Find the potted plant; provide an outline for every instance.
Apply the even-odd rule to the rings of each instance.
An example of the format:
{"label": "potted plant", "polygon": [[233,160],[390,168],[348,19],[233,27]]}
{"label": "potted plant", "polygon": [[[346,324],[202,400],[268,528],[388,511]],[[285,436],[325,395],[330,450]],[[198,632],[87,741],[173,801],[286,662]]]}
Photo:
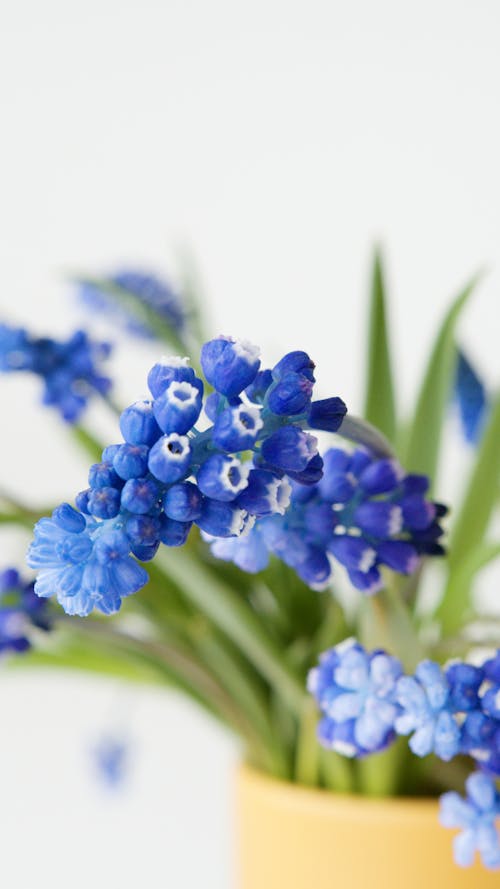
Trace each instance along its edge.
{"label": "potted plant", "polygon": [[[76,282],[85,301],[134,333],[162,341],[177,355],[154,362],[148,377],[149,398],[117,409],[101,364],[110,348],[80,331],[64,342],[33,336],[23,328],[0,325],[0,370],[37,374],[43,381],[45,403],[59,411],[90,461],[89,487],[41,515],[2,489],[1,522],[35,528],[27,562],[36,573],[34,584],[12,567],[1,574],[0,647],[20,663],[70,666],[177,687],[241,739],[243,765],[237,780],[240,834],[239,883],[243,889],[326,887],[343,878],[353,887],[442,885],[480,887],[497,885],[494,869],[499,867],[500,663],[498,622],[476,613],[472,593],[476,574],[500,553],[500,544],[489,533],[500,478],[500,402],[490,399],[457,342],[456,324],[476,282],[471,282],[453,303],[438,333],[412,415],[398,418],[394,393],[381,261],[376,255],[373,271],[364,418],[353,417],[337,394],[316,398],[314,362],[306,351],[289,351],[269,368],[261,363],[258,349],[243,340],[203,336],[199,312],[186,287],[183,297],[152,275],[126,271],[100,279],[82,277]],[[471,447],[471,472],[461,504],[449,510],[434,497],[442,433],[454,391]],[[99,442],[82,420],[89,396],[100,397],[116,415],[116,443]],[[439,796],[442,825],[456,829],[453,860],[448,832],[438,824]]]}

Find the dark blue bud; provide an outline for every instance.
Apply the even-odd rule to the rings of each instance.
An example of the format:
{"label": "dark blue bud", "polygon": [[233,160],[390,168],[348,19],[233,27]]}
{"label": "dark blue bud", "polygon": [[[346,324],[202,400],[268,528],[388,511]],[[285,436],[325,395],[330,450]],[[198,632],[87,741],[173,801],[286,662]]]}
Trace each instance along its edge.
{"label": "dark blue bud", "polygon": [[303,413],[309,405],[313,388],[313,384],[309,378],[302,374],[290,371],[282,376],[269,391],[267,398],[267,405],[274,414],[288,416],[299,414]]}
{"label": "dark blue bud", "polygon": [[329,580],[331,575],[331,568],[329,560],[324,551],[314,546],[310,546],[306,559],[295,566],[295,570],[305,583],[314,588],[320,589],[325,587]]}
{"label": "dark blue bud", "polygon": [[311,404],[308,415],[308,424],[310,428],[332,432],[336,432],[341,425],[347,412],[347,408],[343,400],[337,396],[329,398],[315,401]]}
{"label": "dark blue bud", "polygon": [[377,568],[372,568],[366,573],[354,570],[348,570],[348,575],[351,582],[355,588],[366,595],[372,595],[379,591],[383,586],[383,580]]}
{"label": "dark blue bud", "polygon": [[159,546],[160,540],[155,543],[150,545],[146,544],[131,544],[130,548],[133,555],[139,560],[143,562],[147,562],[152,560],[156,554]]}
{"label": "dark blue bud", "polygon": [[152,403],[148,401],[139,401],[124,410],[120,418],[120,428],[125,441],[134,445],[153,445],[162,434],[154,416]]}
{"label": "dark blue bud", "polygon": [[261,418],[261,411],[256,407],[244,404],[228,408],[223,411],[216,418],[212,435],[213,440],[217,447],[232,452],[244,451],[252,448],[264,424]]}
{"label": "dark blue bud", "polygon": [[291,486],[286,477],[281,478],[269,471],[257,469],[252,469],[249,474],[247,486],[238,497],[238,505],[250,513],[260,517],[275,514],[283,515],[290,504]]}
{"label": "dark blue bud", "polygon": [[80,533],[86,528],[86,522],[84,516],[79,512],[74,509],[69,503],[63,503],[54,510],[52,514],[53,519],[59,527],[66,531],[73,533]]}
{"label": "dark blue bud", "polygon": [[199,488],[204,495],[220,501],[231,501],[247,486],[250,464],[243,464],[236,458],[220,454],[214,454],[203,463],[197,473],[197,481]]}
{"label": "dark blue bud", "polygon": [[158,398],[173,381],[190,383],[194,385],[195,377],[194,370],[188,366],[188,359],[177,357],[166,357],[152,367],[148,375],[148,386],[154,398]]}
{"label": "dark blue bud", "polygon": [[161,429],[167,433],[175,432],[179,434],[185,434],[191,429],[198,419],[202,406],[203,383],[195,379],[196,385],[185,381],[172,381],[161,395],[154,400],[153,409],[156,420]]}
{"label": "dark blue bud", "polygon": [[[500,687],[496,685],[485,691],[481,699],[481,705],[483,712],[492,717],[500,722]],[[500,740],[500,723],[498,729],[498,736]],[[468,708],[473,709],[478,704],[474,704]]]}
{"label": "dark blue bud", "polygon": [[90,514],[101,519],[108,519],[116,517],[120,510],[120,491],[113,487],[102,487],[102,488],[91,489],[88,500],[88,507]]}
{"label": "dark blue bud", "polygon": [[183,482],[171,486],[164,495],[163,500],[163,505],[165,513],[169,518],[179,522],[191,522],[199,517],[201,513],[202,495],[200,491],[196,485],[190,482]]}
{"label": "dark blue bud", "polygon": [[186,541],[192,526],[192,522],[182,522],[174,520],[168,517],[163,516],[160,534],[160,540],[164,545],[172,547],[184,545]]}
{"label": "dark blue bud", "polygon": [[94,489],[112,487],[121,487],[120,479],[118,477],[111,464],[103,462],[94,464],[90,467],[88,479],[90,487]]}
{"label": "dark blue bud", "polygon": [[287,373],[292,372],[299,373],[308,378],[311,382],[315,383],[314,372],[315,364],[306,352],[300,351],[292,351],[284,356],[274,367],[272,371],[272,376],[275,381],[281,380]]}
{"label": "dark blue bud", "polygon": [[362,472],[359,478],[359,485],[365,492],[371,495],[376,495],[392,491],[397,487],[404,475],[404,473],[397,461],[389,459],[381,459],[373,462]]}
{"label": "dark blue bud", "polygon": [[142,477],[146,475],[148,470],[148,460],[149,448],[145,445],[138,445],[124,444],[119,446],[114,456],[113,462],[113,466],[117,474],[120,478],[125,480]]}
{"label": "dark blue bud", "polygon": [[160,538],[161,523],[159,519],[153,516],[147,515],[133,515],[127,519],[125,526],[126,533],[133,544],[151,546],[156,544]]}
{"label": "dark blue bud", "polygon": [[419,495],[411,495],[401,499],[400,504],[402,511],[405,527],[418,531],[424,530],[431,524],[435,517],[436,511],[434,504],[423,497]]}
{"label": "dark blue bud", "polygon": [[393,570],[402,574],[412,574],[417,568],[419,559],[417,550],[409,542],[396,540],[382,542],[377,548],[379,560]]}
{"label": "dark blue bud", "polygon": [[267,391],[273,382],[273,377],[272,372],[269,368],[264,370],[259,370],[252,383],[245,389],[245,393],[250,400],[259,404],[263,403]]}
{"label": "dark blue bud", "polygon": [[500,648],[493,657],[489,659],[483,664],[483,668],[486,678],[493,682],[500,684]]}
{"label": "dark blue bud", "polygon": [[85,490],[78,493],[75,498],[75,504],[78,510],[83,513],[88,515],[89,513],[88,501],[91,490],[90,488]]}
{"label": "dark blue bud", "polygon": [[186,436],[180,436],[176,432],[162,437],[152,448],[149,455],[148,464],[151,473],[158,479],[167,484],[179,481],[189,472],[191,458],[191,448],[189,440]]}
{"label": "dark blue bud", "polygon": [[[333,471],[329,468],[328,462],[324,463],[323,476],[319,482],[318,489],[322,497],[326,500],[332,503],[345,503],[349,501],[356,491],[357,483],[355,476],[349,473]],[[329,451],[325,456],[324,460],[327,461]]]}
{"label": "dark blue bud", "polygon": [[211,422],[214,423],[220,410],[222,409],[225,402],[223,397],[216,392],[213,392],[207,396],[204,403],[204,410],[206,415]]}
{"label": "dark blue bud", "polygon": [[349,471],[357,478],[358,478],[366,467],[372,462],[373,458],[368,452],[361,449],[356,449],[351,455]]}
{"label": "dark blue bud", "polygon": [[334,557],[349,570],[357,571],[366,574],[376,563],[377,554],[373,547],[362,537],[356,537],[348,535],[334,535],[329,543],[328,548]]}
{"label": "dark blue bud", "polygon": [[157,483],[152,479],[147,477],[139,479],[131,479],[126,482],[121,495],[121,504],[123,508],[133,513],[144,514],[148,513],[155,505],[158,501],[159,497],[159,489]]}
{"label": "dark blue bud", "polygon": [[317,439],[295,426],[283,426],[263,441],[261,450],[262,456],[267,463],[287,471],[301,472],[306,469],[309,462],[317,453]]}
{"label": "dark blue bud", "polygon": [[103,450],[102,455],[102,462],[113,464],[114,458],[116,454],[122,446],[121,444],[114,444],[108,446]]}
{"label": "dark blue bud", "polygon": [[240,394],[254,379],[259,369],[260,363],[258,356],[259,350],[248,342],[219,337],[203,345],[201,352],[201,363],[206,379],[217,391],[230,398]]}
{"label": "dark blue bud", "polygon": [[355,510],[353,521],[364,533],[382,539],[389,537],[393,537],[399,534],[403,527],[402,511],[400,506],[384,501],[365,501]]}
{"label": "dark blue bud", "polygon": [[415,474],[408,474],[402,481],[401,485],[404,495],[411,495],[418,494],[422,495],[426,494],[429,488],[429,480],[427,476]]}
{"label": "dark blue bud", "polygon": [[304,485],[316,485],[321,480],[323,473],[323,462],[322,457],[318,454],[317,454],[311,458],[304,470],[296,471],[288,470],[289,477],[294,481]]}
{"label": "dark blue bud", "polygon": [[196,523],[203,531],[215,537],[228,537],[239,536],[244,528],[248,513],[233,503],[219,501],[206,498],[202,504],[201,514]]}
{"label": "dark blue bud", "polygon": [[446,676],[449,686],[449,695],[448,702],[452,710],[459,712],[468,712],[479,708],[479,690],[484,680],[484,670],[471,664],[461,663],[456,663],[450,665],[446,670]]}

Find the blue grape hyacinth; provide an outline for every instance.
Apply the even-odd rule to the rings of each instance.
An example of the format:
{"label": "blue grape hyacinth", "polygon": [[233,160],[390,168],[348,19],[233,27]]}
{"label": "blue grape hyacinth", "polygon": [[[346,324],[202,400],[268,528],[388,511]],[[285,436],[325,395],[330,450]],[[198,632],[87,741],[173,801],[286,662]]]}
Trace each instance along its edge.
{"label": "blue grape hyacinth", "polygon": [[464,437],[469,444],[476,445],[480,439],[488,413],[489,401],[484,384],[479,375],[463,351],[459,349],[457,361],[454,396],[458,409]]}
{"label": "blue grape hyacinth", "polygon": [[500,816],[500,796],[492,779],[480,771],[470,775],[466,781],[467,796],[464,800],[457,792],[446,792],[441,798],[440,822],[443,826],[449,828],[458,828],[462,831],[454,838],[454,856],[458,866],[467,867],[473,865],[476,852],[480,854],[483,864],[490,869],[500,869],[500,833],[498,827]]}
{"label": "blue grape hyacinth", "polygon": [[[316,476],[313,460],[309,462],[307,472],[311,484],[304,486],[304,476],[288,471],[291,497],[290,507],[285,511],[274,509],[273,517],[260,520],[244,538],[211,541],[212,551],[216,557],[234,562],[247,571],[261,571],[268,563],[272,552],[296,571],[307,584],[322,589],[331,581],[333,559],[343,565],[353,586],[367,595],[375,593],[383,584],[380,568],[384,565],[399,573],[410,574],[415,570],[422,554],[441,555],[444,551],[440,542],[443,531],[439,520],[447,510],[427,498],[428,480],[425,476],[407,475],[395,460],[375,458],[362,447],[351,451],[334,448],[326,451]],[[251,494],[247,491],[240,498],[240,502],[248,499]]]}
{"label": "blue grape hyacinth", "polygon": [[318,738],[323,746],[349,757],[359,757],[385,749],[395,737],[395,722],[399,712],[396,695],[397,683],[403,672],[400,662],[383,651],[367,652],[357,641],[349,639],[326,652],[322,655],[318,666],[310,671],[308,679],[308,689],[314,696],[323,714],[318,727]]}
{"label": "blue grape hyacinth", "polygon": [[0,655],[7,653],[21,653],[27,651],[31,646],[31,633],[33,628],[45,631],[51,630],[52,620],[47,603],[40,599],[34,592],[34,582],[23,579],[15,568],[8,568],[0,571]]}
{"label": "blue grape hyacinth", "polygon": [[57,341],[51,338],[32,337],[25,329],[0,324],[0,371],[7,372],[26,371],[39,376],[43,382],[43,391],[42,400],[44,404],[55,407],[67,423],[74,423],[79,419],[91,396],[96,393],[106,396],[111,386],[111,380],[102,374],[100,368],[101,362],[109,356],[112,347],[107,343],[92,341],[84,331],[78,330],[66,341]]}
{"label": "blue grape hyacinth", "polygon": [[339,397],[313,402],[313,364],[306,352],[290,352],[271,370],[261,371],[258,350],[249,343],[219,336],[202,347],[201,362],[206,378],[216,389],[203,404],[204,384],[184,358],[166,358],[154,365],[147,379],[152,398],[129,405],[119,419],[124,441],[104,448],[101,462],[90,467],[88,488],[76,496],[76,509],[65,503],[37,525],[27,561],[39,572],[34,590],[42,597],[55,596],[69,614],[87,615],[95,608],[109,614],[119,609],[122,598],[136,591],[147,582],[147,572],[136,560],[146,562],[153,559],[160,545],[183,546],[193,524],[214,538],[230,538],[249,533],[257,520],[287,510],[291,478],[305,485],[317,482],[322,473],[322,461],[317,448],[317,439],[307,429],[339,429],[347,407]]}
{"label": "blue grape hyacinth", "polygon": [[78,295],[81,301],[93,312],[101,313],[120,324],[131,334],[147,338],[154,338],[156,334],[153,326],[135,316],[119,298],[120,295],[133,298],[157,315],[176,332],[182,334],[186,326],[187,318],[182,298],[169,282],[149,270],[123,268],[99,279],[77,281]]}

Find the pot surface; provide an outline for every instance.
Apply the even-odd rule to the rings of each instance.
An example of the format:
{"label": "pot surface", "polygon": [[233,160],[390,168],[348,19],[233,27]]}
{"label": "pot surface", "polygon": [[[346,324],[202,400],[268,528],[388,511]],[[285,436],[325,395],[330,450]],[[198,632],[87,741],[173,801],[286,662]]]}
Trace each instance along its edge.
{"label": "pot surface", "polygon": [[469,869],[459,868],[453,861],[452,840],[454,832],[440,826],[438,819],[438,804],[437,800],[396,798],[380,799],[332,794],[326,791],[309,789],[278,781],[242,766],[237,773],[238,889],[376,889],[500,889],[500,872],[487,871],[479,862]]}

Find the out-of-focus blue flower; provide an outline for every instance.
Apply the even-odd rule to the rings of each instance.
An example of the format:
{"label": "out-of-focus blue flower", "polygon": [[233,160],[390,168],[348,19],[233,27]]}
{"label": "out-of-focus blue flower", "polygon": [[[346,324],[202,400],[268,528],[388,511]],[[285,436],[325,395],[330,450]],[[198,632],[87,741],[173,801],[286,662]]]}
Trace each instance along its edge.
{"label": "out-of-focus blue flower", "polygon": [[148,324],[146,320],[139,320],[120,298],[120,292],[133,298],[155,313],[176,332],[182,334],[185,329],[187,320],[182,298],[170,283],[149,271],[134,269],[121,269],[101,279],[93,281],[76,281],[79,299],[93,312],[101,313],[120,324],[133,335],[149,338],[155,337],[156,333],[153,324]]}
{"label": "out-of-focus blue flower", "polygon": [[24,652],[31,647],[30,635],[33,627],[46,631],[51,629],[52,623],[47,603],[42,600],[35,594],[33,581],[24,580],[16,569],[8,568],[0,571],[0,654],[11,652]]}
{"label": "out-of-focus blue flower", "polygon": [[424,660],[418,665],[414,676],[405,676],[399,680],[397,690],[397,700],[403,711],[397,718],[395,724],[396,731],[401,735],[413,734],[409,742],[410,749],[417,755],[423,757],[432,752],[445,761],[452,759],[460,751],[460,729],[452,710],[452,703],[450,699],[450,686],[439,665],[429,660]]}
{"label": "out-of-focus blue flower", "polygon": [[319,740],[325,746],[349,757],[360,756],[379,751],[387,747],[395,737],[394,724],[399,712],[399,707],[396,697],[397,683],[402,674],[402,666],[398,660],[382,651],[367,652],[361,645],[353,640],[347,640],[323,654],[317,667],[310,671],[308,681],[308,690],[314,695],[324,716],[318,727]]}
{"label": "out-of-focus blue flower", "polygon": [[10,372],[19,371],[28,371],[39,376],[43,382],[43,403],[55,407],[67,422],[73,423],[78,420],[92,394],[106,395],[111,387],[111,381],[100,372],[100,362],[109,356],[111,347],[108,343],[100,343],[90,340],[84,331],[78,330],[66,341],[59,341],[49,338],[35,338],[22,328],[13,328],[6,325],[0,325],[0,371]]}
{"label": "out-of-focus blue flower", "polygon": [[[258,350],[248,343],[221,336],[202,347],[202,363],[209,382],[217,388],[209,400],[208,415],[213,417],[213,426],[197,428],[205,386],[183,358],[166,358],[155,364],[147,377],[152,399],[136,402],[124,410],[119,420],[124,443],[109,445],[89,473],[89,488],[76,496],[77,511],[66,505],[38,523],[29,555],[30,564],[39,571],[35,591],[42,596],[55,595],[68,613],[86,615],[95,607],[106,613],[119,609],[122,598],[141,588],[148,576],[135,560],[153,560],[159,545],[182,546],[194,521],[207,536],[226,539],[251,534],[255,520],[284,514],[289,504],[290,484],[284,469],[305,485],[320,480],[323,463],[316,450],[316,439],[306,432],[312,394],[312,363],[306,353],[289,353],[273,370],[259,402],[251,402],[247,391],[259,374]],[[307,578],[324,582],[330,572],[328,557],[319,547],[301,546],[298,570]],[[299,401],[287,388],[291,374],[299,374]],[[287,538],[284,545],[289,560],[296,549]],[[273,411],[270,394],[274,386],[280,394]],[[250,544],[247,557],[256,550]]]}
{"label": "out-of-focus blue flower", "polygon": [[473,445],[477,444],[482,432],[488,411],[488,398],[484,384],[476,371],[462,350],[458,351],[455,384],[455,398],[458,408],[464,436],[467,442]]}
{"label": "out-of-focus blue flower", "polygon": [[465,799],[455,792],[445,793],[441,798],[440,822],[444,827],[462,829],[454,839],[454,858],[459,866],[465,867],[473,865],[476,851],[480,854],[483,864],[489,869],[500,869],[500,836],[496,823],[500,817],[500,797],[492,779],[480,771],[469,776],[466,782],[467,795]]}
{"label": "out-of-focus blue flower", "polygon": [[123,785],[127,774],[130,756],[130,747],[125,738],[115,733],[105,733],[99,740],[92,750],[94,763],[100,780],[108,787],[114,790]]}

